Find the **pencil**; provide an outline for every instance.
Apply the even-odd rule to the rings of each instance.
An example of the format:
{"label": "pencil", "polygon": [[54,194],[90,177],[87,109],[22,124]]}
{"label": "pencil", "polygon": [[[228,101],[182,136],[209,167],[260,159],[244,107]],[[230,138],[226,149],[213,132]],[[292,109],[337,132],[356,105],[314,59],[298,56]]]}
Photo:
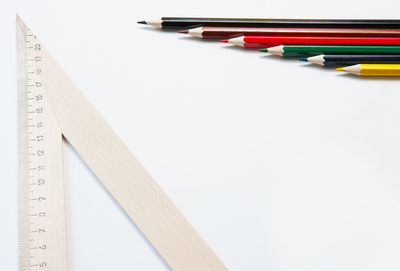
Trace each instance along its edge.
{"label": "pencil", "polygon": [[340,68],[339,68],[335,70],[347,72],[352,74],[364,76],[400,76],[400,64],[359,64],[351,66]]}
{"label": "pencil", "polygon": [[240,27],[195,27],[197,28],[188,29],[179,31],[179,32],[200,38],[209,39],[214,39],[231,38],[241,36],[313,36],[311,35],[320,36],[365,36],[370,37],[374,36],[385,37],[400,37],[400,29],[376,29],[344,28],[262,28]]}
{"label": "pencil", "polygon": [[324,54],[400,54],[400,46],[376,46],[360,45],[362,46],[354,45],[280,45],[273,47],[260,49],[261,52],[265,52],[280,56],[291,57],[297,57],[310,56]]}
{"label": "pencil", "polygon": [[158,28],[165,29],[182,30],[200,26],[227,27],[294,27],[317,28],[372,28],[395,29],[400,29],[400,20],[392,19],[383,20],[375,19],[276,19],[236,18],[213,18],[191,17],[164,17],[152,20],[138,21],[138,23],[150,25]]}
{"label": "pencil", "polygon": [[300,60],[304,61],[323,66],[330,66],[342,64],[348,64],[346,65],[355,64],[367,63],[371,64],[376,63],[383,64],[396,63],[400,63],[400,55],[322,55],[324,54],[306,58],[301,58]]}
{"label": "pencil", "polygon": [[244,36],[240,37],[230,39],[222,40],[220,42],[227,42],[235,45],[244,47],[249,48],[261,48],[274,46],[278,45],[295,44],[325,45],[400,45],[400,37],[331,37],[309,36]]}

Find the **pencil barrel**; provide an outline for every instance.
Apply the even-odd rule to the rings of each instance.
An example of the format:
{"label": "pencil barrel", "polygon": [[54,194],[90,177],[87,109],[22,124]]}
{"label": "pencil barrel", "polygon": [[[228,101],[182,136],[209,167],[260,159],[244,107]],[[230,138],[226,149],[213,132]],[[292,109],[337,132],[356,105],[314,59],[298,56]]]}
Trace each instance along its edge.
{"label": "pencil barrel", "polygon": [[364,45],[366,46],[348,45],[285,45],[284,48],[283,56],[290,57],[296,57],[317,55],[324,54],[385,54],[400,54],[400,46],[372,46]]}
{"label": "pencil barrel", "polygon": [[257,28],[266,27],[271,27],[286,28],[290,27],[309,28],[361,28],[384,29],[400,29],[400,20],[361,20],[323,19],[260,19],[238,18],[206,18],[184,17],[162,17],[162,29],[171,29],[180,30],[202,26],[219,27],[253,27]]}
{"label": "pencil barrel", "polygon": [[306,35],[327,36],[345,36],[368,37],[400,37],[400,29],[368,29],[324,28],[256,28],[234,27],[202,27],[202,38],[207,39],[215,39],[232,38],[240,36],[302,36]]}
{"label": "pencil barrel", "polygon": [[360,75],[365,76],[400,76],[400,64],[362,64],[361,67]]}
{"label": "pencil barrel", "polygon": [[332,37],[310,36],[302,36],[298,37],[288,36],[245,36],[243,40],[244,40],[245,44],[250,44],[244,47],[256,47],[255,43],[256,44],[261,47],[266,47],[278,44],[290,45],[291,44],[314,45],[375,45],[396,46],[400,46],[400,37]]}

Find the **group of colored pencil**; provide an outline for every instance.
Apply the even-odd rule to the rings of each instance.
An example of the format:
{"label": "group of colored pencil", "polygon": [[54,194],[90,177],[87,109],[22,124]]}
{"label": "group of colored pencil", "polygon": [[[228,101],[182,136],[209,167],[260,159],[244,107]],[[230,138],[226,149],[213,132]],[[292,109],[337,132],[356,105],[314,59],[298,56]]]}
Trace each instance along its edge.
{"label": "group of colored pencil", "polygon": [[177,30],[181,33],[185,33],[203,39],[219,39],[224,42],[247,48],[260,48],[260,51],[284,57],[296,57],[303,61],[305,61],[323,66],[345,66],[336,69],[341,71],[364,76],[400,76],[400,20],[384,20],[306,19],[251,19],[229,18],[199,18],[177,17],[162,17],[162,19],[141,21],[137,23],[150,25],[165,30]]}

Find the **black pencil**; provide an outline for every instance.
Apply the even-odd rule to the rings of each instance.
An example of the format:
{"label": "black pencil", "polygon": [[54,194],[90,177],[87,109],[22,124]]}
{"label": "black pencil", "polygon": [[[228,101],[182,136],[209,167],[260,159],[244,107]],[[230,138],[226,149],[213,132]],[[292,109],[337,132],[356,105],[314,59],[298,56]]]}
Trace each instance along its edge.
{"label": "black pencil", "polygon": [[207,18],[185,17],[162,17],[162,18],[154,20],[139,21],[138,23],[151,25],[163,29],[179,30],[188,29],[201,26],[224,27],[253,27],[257,28],[262,27],[272,27],[283,28],[287,27],[294,28],[361,28],[384,29],[400,29],[400,20],[392,19],[268,19],[234,18]]}

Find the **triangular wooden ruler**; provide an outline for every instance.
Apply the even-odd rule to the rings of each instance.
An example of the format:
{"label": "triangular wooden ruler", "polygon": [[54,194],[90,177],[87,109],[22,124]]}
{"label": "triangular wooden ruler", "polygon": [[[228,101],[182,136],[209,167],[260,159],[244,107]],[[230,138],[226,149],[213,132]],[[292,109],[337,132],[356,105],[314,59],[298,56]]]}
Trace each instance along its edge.
{"label": "triangular wooden ruler", "polygon": [[173,271],[217,271],[228,270],[143,167],[66,74],[22,20],[17,17],[18,83],[19,157],[19,270],[35,270],[68,271],[65,202],[62,160],[62,136],[64,136],[86,163],[169,266]]}

